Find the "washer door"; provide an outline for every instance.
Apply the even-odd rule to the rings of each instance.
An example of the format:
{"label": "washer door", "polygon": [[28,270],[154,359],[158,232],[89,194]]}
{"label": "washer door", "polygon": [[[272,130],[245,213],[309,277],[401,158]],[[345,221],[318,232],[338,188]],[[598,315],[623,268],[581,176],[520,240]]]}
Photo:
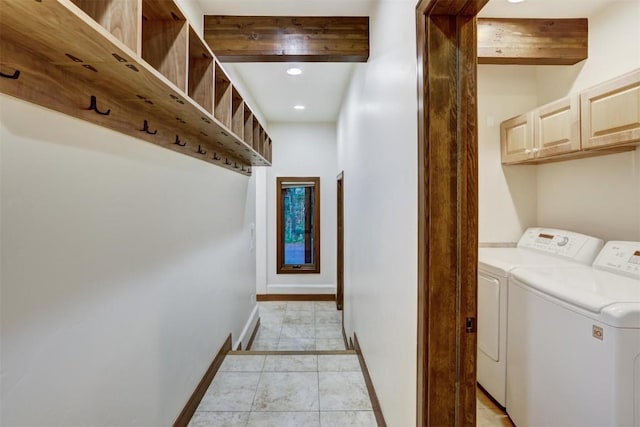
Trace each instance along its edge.
{"label": "washer door", "polygon": [[500,281],[492,276],[479,272],[478,277],[478,349],[494,361],[499,362],[500,321]]}

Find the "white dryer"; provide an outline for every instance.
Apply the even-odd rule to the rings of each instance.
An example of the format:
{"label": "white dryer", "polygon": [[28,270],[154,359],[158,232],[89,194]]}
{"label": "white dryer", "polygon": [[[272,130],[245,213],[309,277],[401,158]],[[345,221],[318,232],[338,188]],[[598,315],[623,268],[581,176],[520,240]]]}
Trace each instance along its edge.
{"label": "white dryer", "polygon": [[518,427],[538,426],[623,427],[640,427],[640,242],[607,242],[592,267],[552,267],[543,269],[517,268],[512,271],[508,301],[507,412]]}
{"label": "white dryer", "polygon": [[477,356],[477,381],[501,406],[507,406],[506,392],[507,306],[508,284],[510,271],[519,266],[539,267],[561,265],[591,264],[602,247],[603,241],[599,239],[570,231],[544,228],[530,228],[525,231],[515,248],[480,248],[478,270],[478,333]]}

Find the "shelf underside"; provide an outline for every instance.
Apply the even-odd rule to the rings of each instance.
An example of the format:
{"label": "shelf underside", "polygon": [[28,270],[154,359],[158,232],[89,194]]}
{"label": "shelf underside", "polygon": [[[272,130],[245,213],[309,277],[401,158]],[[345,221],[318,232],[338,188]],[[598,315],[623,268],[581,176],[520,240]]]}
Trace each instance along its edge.
{"label": "shelf underside", "polygon": [[[74,116],[244,174],[250,174],[250,165],[269,165],[268,161],[217,120],[212,115],[100,26],[65,0],[57,1],[0,0],[0,39],[2,46],[0,53],[0,72],[11,75],[17,69],[21,75],[16,79],[0,78],[0,91],[7,94]],[[99,111],[112,110],[108,116],[89,110],[91,95],[96,97]],[[150,132],[158,131],[152,135],[142,130],[146,120]],[[177,137],[180,142],[183,146],[175,144]]]}

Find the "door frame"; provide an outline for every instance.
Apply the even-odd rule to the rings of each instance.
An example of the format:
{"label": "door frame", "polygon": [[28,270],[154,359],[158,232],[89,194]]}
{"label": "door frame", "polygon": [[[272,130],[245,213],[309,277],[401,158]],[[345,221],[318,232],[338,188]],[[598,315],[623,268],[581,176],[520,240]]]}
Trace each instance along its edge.
{"label": "door frame", "polygon": [[476,15],[488,0],[421,0],[416,8],[418,91],[418,295],[417,402],[417,426],[473,426],[476,420],[476,338],[478,213],[477,162],[477,38]]}
{"label": "door frame", "polygon": [[337,265],[336,298],[336,304],[337,310],[343,310],[344,294],[344,170],[338,174],[336,182],[337,188]]}

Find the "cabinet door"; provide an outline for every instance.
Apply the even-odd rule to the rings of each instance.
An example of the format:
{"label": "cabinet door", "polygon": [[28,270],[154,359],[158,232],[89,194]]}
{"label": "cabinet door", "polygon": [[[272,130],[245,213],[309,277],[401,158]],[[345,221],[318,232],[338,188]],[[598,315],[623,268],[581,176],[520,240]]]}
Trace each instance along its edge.
{"label": "cabinet door", "polygon": [[534,134],[535,142],[532,150],[538,159],[579,151],[581,146],[580,137],[579,99],[577,95],[559,100],[541,107],[534,111]]}
{"label": "cabinet door", "polygon": [[640,143],[640,69],[639,69],[581,93],[582,143],[582,148],[587,149]]}
{"label": "cabinet door", "polygon": [[533,132],[532,119],[533,113],[527,113],[505,121],[501,123],[501,156],[503,164],[507,164],[524,162],[533,158]]}

